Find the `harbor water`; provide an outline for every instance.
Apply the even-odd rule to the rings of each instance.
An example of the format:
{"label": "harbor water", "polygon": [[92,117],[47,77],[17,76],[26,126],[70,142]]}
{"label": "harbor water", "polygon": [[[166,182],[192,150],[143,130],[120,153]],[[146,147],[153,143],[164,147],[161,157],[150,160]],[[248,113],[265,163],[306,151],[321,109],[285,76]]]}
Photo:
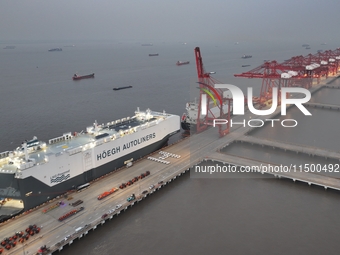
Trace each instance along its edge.
{"label": "harbor water", "polygon": [[[262,80],[237,78],[232,75],[257,67],[268,59],[280,62],[293,56],[317,52],[308,52],[299,44],[257,44],[243,43],[205,44],[155,43],[151,46],[143,46],[139,43],[80,42],[73,47],[65,47],[59,52],[47,52],[51,48],[61,47],[70,43],[17,43],[15,49],[0,49],[1,104],[0,152],[16,149],[22,142],[35,136],[43,142],[67,132],[80,132],[94,122],[103,123],[133,115],[137,107],[181,115],[185,110],[185,103],[194,97],[192,88],[197,81],[194,48],[200,45],[205,71],[215,71],[214,77],[222,82],[236,85],[244,89],[252,85],[255,95],[259,93]],[[340,246],[337,236],[340,225],[337,214],[340,209],[340,193],[283,179],[259,178],[255,172],[244,178],[196,179],[187,174],[168,185],[142,202],[90,233],[86,237],[63,249],[62,254],[209,254],[339,254]],[[254,131],[251,135],[261,138],[339,151],[337,131],[340,125],[339,115],[337,111],[309,108],[312,116],[307,118],[294,108],[288,112],[289,117],[299,120],[298,126],[287,130],[279,126],[267,127]],[[294,163],[327,163],[334,162],[324,159],[312,158],[271,149],[241,144],[236,144],[224,149],[226,153],[267,162]],[[322,89],[313,96],[312,102],[338,104],[339,89]],[[82,75],[95,73],[95,78],[76,81],[71,80],[75,73]],[[313,47],[333,50],[339,46],[328,44]],[[190,65],[176,66],[176,61],[190,61]],[[133,88],[116,91],[112,88],[131,86]],[[252,54],[252,59],[241,59],[243,54]],[[171,138],[170,143],[181,138],[181,133]],[[332,84],[340,87],[340,81],[336,80]],[[158,56],[149,57],[149,53],[158,53]],[[245,63],[252,66],[244,68]]]}

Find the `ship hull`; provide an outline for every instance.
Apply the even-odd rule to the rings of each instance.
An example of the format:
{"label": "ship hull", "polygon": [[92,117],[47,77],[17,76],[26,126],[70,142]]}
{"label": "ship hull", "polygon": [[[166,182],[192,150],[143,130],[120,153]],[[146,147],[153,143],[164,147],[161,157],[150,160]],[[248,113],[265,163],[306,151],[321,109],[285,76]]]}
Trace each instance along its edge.
{"label": "ship hull", "polygon": [[195,128],[196,125],[188,123],[189,122],[182,121],[181,124],[181,128],[186,131],[190,131],[191,129]]}
{"label": "ship hull", "polygon": [[177,62],[176,64],[177,66],[186,65],[190,63],[191,62],[187,61],[185,62]]}
{"label": "ship hull", "polygon": [[62,51],[62,48],[56,48],[48,50],[49,52]]}
{"label": "ship hull", "polygon": [[121,87],[113,88],[113,90],[120,90],[125,89],[132,88],[132,86],[123,86],[125,87]]}
{"label": "ship hull", "polygon": [[75,76],[74,75],[73,80],[79,80],[83,79],[94,78],[94,72],[93,74],[81,76]]}
{"label": "ship hull", "polygon": [[[87,171],[82,174],[62,182],[59,184],[51,187],[38,180],[32,176],[25,179],[12,180],[16,183],[16,187],[20,187],[21,194],[21,198],[24,203],[24,209],[25,211],[33,208],[44,203],[49,200],[60,195],[64,194],[68,191],[73,189],[80,185],[94,180],[114,171],[123,166],[125,161],[132,158],[135,160],[139,159],[167,145],[168,140],[170,136],[166,136],[161,140],[141,149],[116,159],[112,161],[93,169]],[[25,196],[24,194],[29,193],[27,192],[32,192],[33,196]]]}

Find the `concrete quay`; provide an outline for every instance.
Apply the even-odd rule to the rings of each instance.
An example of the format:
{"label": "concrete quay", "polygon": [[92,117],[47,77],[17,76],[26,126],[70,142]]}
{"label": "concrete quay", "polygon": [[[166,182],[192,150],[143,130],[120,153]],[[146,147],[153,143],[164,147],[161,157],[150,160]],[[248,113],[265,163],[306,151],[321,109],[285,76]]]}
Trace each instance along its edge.
{"label": "concrete quay", "polygon": [[284,143],[272,140],[253,137],[251,136],[244,136],[234,141],[236,142],[247,143],[259,145],[264,146],[268,146],[268,147],[281,149],[285,151],[290,151],[298,153],[303,153],[310,156],[318,156],[322,157],[326,159],[335,159],[340,161],[340,153],[334,151],[330,151],[328,150],[315,147],[305,146],[292,144],[290,143]]}
{"label": "concrete quay", "polygon": [[264,174],[269,174],[275,177],[280,178],[285,178],[290,179],[294,181],[299,181],[305,183],[309,185],[314,185],[324,187],[325,189],[329,189],[340,190],[340,181],[339,179],[313,173],[300,171],[300,169],[292,169],[286,172],[282,171],[261,171],[262,166],[268,165],[266,163],[244,158],[235,156],[228,155],[216,152],[214,152],[206,156],[205,161],[209,160],[214,162],[215,161],[219,162],[223,164],[230,164],[238,166],[256,166],[259,173]]}
{"label": "concrete quay", "polygon": [[340,106],[338,105],[329,104],[317,103],[305,103],[304,105],[308,107],[318,108],[325,109],[334,110],[338,110],[338,111],[340,110]]}
{"label": "concrete quay", "polygon": [[340,89],[340,86],[326,85],[325,87],[327,88],[336,89]]}

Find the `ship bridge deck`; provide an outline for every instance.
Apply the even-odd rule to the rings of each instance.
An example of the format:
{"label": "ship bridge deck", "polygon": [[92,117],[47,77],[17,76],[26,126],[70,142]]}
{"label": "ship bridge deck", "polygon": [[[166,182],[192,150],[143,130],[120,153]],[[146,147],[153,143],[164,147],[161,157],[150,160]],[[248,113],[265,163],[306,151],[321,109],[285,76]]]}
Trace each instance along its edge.
{"label": "ship bridge deck", "polygon": [[113,130],[117,132],[121,131],[119,130],[124,130],[139,126],[152,121],[156,120],[158,119],[154,117],[149,120],[139,120],[134,118],[122,123],[119,125],[110,125],[106,127],[110,130]]}

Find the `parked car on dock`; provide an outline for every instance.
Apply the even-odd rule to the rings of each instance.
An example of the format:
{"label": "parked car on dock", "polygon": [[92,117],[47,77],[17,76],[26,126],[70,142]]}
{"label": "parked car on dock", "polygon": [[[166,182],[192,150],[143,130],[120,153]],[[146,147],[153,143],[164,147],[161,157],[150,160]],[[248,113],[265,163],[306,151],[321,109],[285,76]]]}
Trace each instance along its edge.
{"label": "parked car on dock", "polygon": [[127,198],[127,202],[130,202],[136,199],[136,198],[134,194],[133,194]]}
{"label": "parked car on dock", "polygon": [[75,233],[77,233],[81,232],[84,228],[85,227],[77,227],[79,228],[75,229]]}
{"label": "parked car on dock", "polygon": [[47,254],[51,251],[50,250],[45,244],[43,247],[42,245],[38,251],[39,252],[35,254],[40,255]]}

